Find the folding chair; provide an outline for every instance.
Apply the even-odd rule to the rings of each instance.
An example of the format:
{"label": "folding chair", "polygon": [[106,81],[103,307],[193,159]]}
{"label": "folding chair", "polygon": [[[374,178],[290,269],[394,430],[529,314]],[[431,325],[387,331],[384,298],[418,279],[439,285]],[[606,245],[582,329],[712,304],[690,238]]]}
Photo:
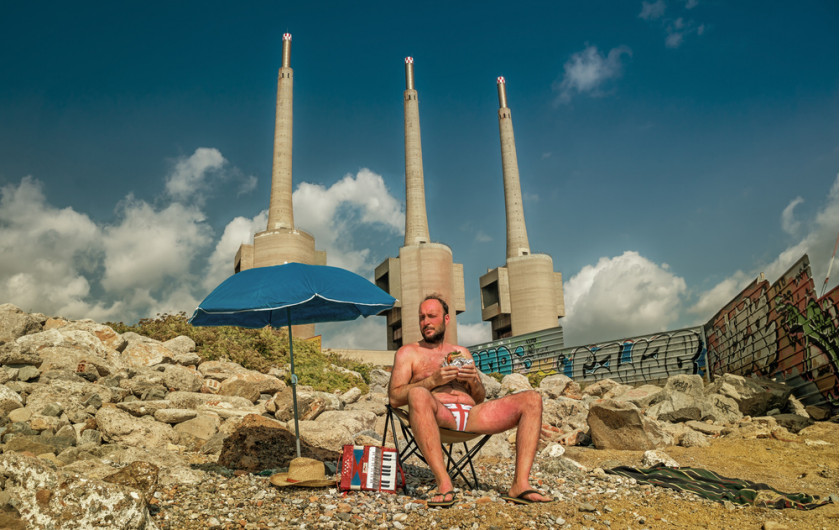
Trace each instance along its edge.
{"label": "folding chair", "polygon": [[[447,472],[454,482],[459,475],[473,490],[478,487],[478,481],[472,459],[490,439],[491,435],[468,432],[463,432],[439,427],[441,444],[444,454],[447,458]],[[408,411],[403,408],[397,408],[387,405],[387,414],[385,427],[383,435],[383,446],[390,427],[397,456],[400,466],[411,456],[416,454],[419,459],[428,465],[417,444],[410,426]],[[401,450],[398,442],[396,428],[397,423],[407,444]],[[464,454],[456,460],[453,453],[455,444],[463,444]],[[473,479],[472,483],[464,471],[468,464]],[[479,441],[470,448],[466,443],[481,436]]]}

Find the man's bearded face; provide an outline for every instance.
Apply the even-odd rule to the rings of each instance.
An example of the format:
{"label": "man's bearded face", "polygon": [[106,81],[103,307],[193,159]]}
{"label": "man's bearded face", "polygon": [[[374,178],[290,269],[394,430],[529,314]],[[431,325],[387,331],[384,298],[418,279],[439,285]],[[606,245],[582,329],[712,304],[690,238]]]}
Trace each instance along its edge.
{"label": "man's bearded face", "polygon": [[443,342],[445,334],[448,315],[444,315],[442,305],[436,300],[427,300],[420,305],[419,320],[421,333],[425,341],[430,344],[439,344]]}

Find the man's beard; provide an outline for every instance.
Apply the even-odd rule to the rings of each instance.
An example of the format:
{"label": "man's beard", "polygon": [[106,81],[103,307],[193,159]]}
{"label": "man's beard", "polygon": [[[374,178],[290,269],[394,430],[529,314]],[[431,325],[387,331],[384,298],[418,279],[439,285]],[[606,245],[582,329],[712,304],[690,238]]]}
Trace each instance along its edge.
{"label": "man's beard", "polygon": [[430,337],[426,337],[424,334],[424,340],[429,344],[435,345],[443,343],[445,334],[445,327],[443,327]]}

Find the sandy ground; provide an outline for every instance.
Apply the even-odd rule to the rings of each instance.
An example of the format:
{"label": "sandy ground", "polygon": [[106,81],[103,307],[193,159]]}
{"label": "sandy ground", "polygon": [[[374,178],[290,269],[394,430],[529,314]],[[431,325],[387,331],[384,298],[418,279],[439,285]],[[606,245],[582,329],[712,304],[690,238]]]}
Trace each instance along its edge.
{"label": "sandy ground", "polygon": [[[497,503],[462,505],[435,513],[436,528],[502,528],[563,527],[555,522],[559,518],[572,528],[665,528],[826,529],[838,529],[838,503],[833,503],[810,511],[729,506],[657,487],[646,486],[637,488],[633,495],[624,497],[600,494],[587,496],[584,490],[579,501],[524,506],[505,504],[501,509]],[[797,435],[789,435],[783,440],[772,438],[753,438],[733,435],[713,440],[710,447],[698,448],[670,447],[662,449],[682,466],[705,468],[728,477],[746,479],[767,484],[781,491],[825,496],[838,493],[838,423],[821,422],[804,429]],[[605,450],[570,446],[565,455],[590,469],[598,467],[607,468],[623,465],[641,467],[642,452]],[[579,506],[584,500],[592,505],[597,512],[582,512]],[[431,526],[412,518],[405,522],[408,527]]]}

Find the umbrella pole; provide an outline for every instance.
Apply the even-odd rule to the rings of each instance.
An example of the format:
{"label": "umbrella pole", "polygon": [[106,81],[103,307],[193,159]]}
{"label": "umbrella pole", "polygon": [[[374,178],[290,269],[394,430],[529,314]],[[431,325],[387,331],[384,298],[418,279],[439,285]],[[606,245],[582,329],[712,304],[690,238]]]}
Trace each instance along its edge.
{"label": "umbrella pole", "polygon": [[298,412],[296,392],[297,377],[294,370],[293,343],[290,310],[286,307],[288,326],[288,334],[290,358],[291,378],[293,398],[293,407],[295,430],[297,458],[301,456],[298,417]]}

